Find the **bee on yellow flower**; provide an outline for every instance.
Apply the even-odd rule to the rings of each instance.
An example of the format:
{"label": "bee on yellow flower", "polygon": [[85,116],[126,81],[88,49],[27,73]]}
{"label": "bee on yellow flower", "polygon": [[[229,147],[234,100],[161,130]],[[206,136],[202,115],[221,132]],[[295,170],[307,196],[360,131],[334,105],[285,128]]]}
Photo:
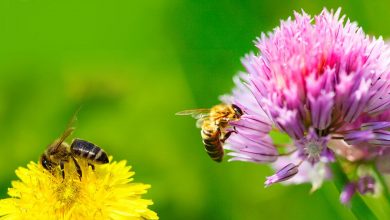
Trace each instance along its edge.
{"label": "bee on yellow flower", "polygon": [[[8,191],[10,198],[0,200],[0,218],[7,219],[70,219],[74,220],[81,219],[158,219],[157,214],[147,208],[154,203],[150,200],[141,199],[141,195],[146,193],[150,185],[139,183],[132,183],[134,172],[130,171],[131,166],[126,166],[126,161],[113,162],[102,149],[89,142],[78,139],[73,140],[70,147],[65,141],[75,129],[72,125],[76,119],[75,113],[63,134],[49,146],[41,156],[39,164],[32,162],[25,168],[17,168],[16,173],[20,180],[12,182],[12,187]],[[92,164],[99,164],[97,167]]]}
{"label": "bee on yellow flower", "polygon": [[79,163],[84,177],[80,178],[74,165],[70,163],[65,163],[66,176],[63,178],[59,169],[52,174],[35,162],[30,162],[26,168],[21,167],[15,171],[20,180],[12,182],[12,187],[8,191],[10,198],[0,200],[0,216],[4,219],[118,219],[159,219],[156,213],[147,208],[154,203],[150,200],[142,199],[141,195],[146,193],[150,186],[142,183],[132,183],[134,172],[130,171],[131,167],[126,165],[126,161],[112,162],[97,166],[93,169],[88,165],[87,161],[80,160]]}

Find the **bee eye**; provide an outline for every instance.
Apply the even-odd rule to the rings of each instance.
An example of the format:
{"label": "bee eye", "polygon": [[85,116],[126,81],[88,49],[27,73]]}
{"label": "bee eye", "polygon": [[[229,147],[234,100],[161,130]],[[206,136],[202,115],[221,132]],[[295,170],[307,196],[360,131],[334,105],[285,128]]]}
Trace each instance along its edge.
{"label": "bee eye", "polygon": [[45,169],[50,170],[52,166],[51,162],[49,161],[45,155],[44,154],[41,158],[41,164]]}
{"label": "bee eye", "polygon": [[48,165],[46,160],[42,160],[42,163],[41,161],[42,166],[46,169],[48,169]]}
{"label": "bee eye", "polygon": [[240,110],[242,109],[237,106],[238,105],[232,104],[233,109],[237,115],[242,116],[243,114],[242,110]]}

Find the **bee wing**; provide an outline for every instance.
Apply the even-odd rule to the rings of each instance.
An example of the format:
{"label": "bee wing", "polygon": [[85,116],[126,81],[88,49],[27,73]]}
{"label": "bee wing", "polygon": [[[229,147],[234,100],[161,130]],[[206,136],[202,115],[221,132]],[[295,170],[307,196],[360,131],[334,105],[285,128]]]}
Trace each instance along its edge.
{"label": "bee wing", "polygon": [[54,143],[53,152],[57,150],[60,145],[65,141],[65,139],[71,135],[75,129],[75,127],[73,126],[77,119],[77,113],[79,112],[80,108],[72,115],[72,116],[66,127],[65,131],[63,133],[60,137],[60,138],[55,141]]}
{"label": "bee wing", "polygon": [[176,113],[176,115],[189,115],[196,119],[199,119],[204,118],[209,116],[210,110],[211,109],[190,109],[192,110],[187,110],[181,111]]}
{"label": "bee wing", "polygon": [[196,126],[197,128],[201,128],[203,124],[204,121],[210,117],[207,116],[205,117],[199,118],[196,123]]}
{"label": "bee wing", "polygon": [[205,119],[209,118],[210,113],[210,109],[192,109],[190,110],[186,110],[176,113],[176,115],[189,115],[196,119],[197,119],[196,126],[196,127],[201,128],[203,123]]}

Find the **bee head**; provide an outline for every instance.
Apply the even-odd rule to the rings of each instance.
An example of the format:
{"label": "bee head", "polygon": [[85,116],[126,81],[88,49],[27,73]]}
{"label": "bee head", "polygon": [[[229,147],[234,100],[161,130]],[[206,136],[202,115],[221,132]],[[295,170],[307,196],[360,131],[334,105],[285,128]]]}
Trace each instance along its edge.
{"label": "bee head", "polygon": [[45,169],[50,171],[55,165],[54,163],[50,161],[46,155],[47,154],[42,154],[41,159],[40,157],[40,162],[41,164]]}
{"label": "bee head", "polygon": [[240,118],[243,114],[242,110],[237,105],[233,104],[232,103],[232,107],[235,113],[237,118]]}

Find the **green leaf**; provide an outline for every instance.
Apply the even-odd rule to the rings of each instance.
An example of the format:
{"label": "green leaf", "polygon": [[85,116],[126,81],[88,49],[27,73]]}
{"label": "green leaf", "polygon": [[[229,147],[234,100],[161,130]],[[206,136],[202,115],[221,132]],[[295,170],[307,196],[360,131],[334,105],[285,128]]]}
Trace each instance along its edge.
{"label": "green leaf", "polygon": [[376,167],[377,166],[373,166],[373,169],[377,178],[375,179],[379,180],[380,184],[381,184],[383,196],[387,201],[388,204],[390,204],[390,193],[384,178],[381,173],[380,173]]}

